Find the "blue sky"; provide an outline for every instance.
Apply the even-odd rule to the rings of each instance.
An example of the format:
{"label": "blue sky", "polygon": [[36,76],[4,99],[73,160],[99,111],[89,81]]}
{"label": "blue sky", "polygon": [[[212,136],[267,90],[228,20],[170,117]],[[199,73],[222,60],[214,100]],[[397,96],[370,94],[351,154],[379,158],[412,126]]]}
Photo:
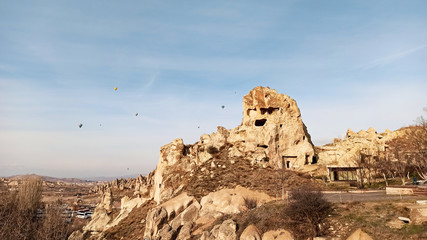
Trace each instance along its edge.
{"label": "blue sky", "polygon": [[348,127],[356,131],[373,127],[381,132],[387,128],[394,130],[413,123],[427,104],[427,1],[316,1],[303,1],[148,1],[0,1],[0,176],[30,173],[62,177],[116,176],[148,172],[154,169],[158,160],[160,147],[177,138],[183,138],[186,144],[195,143],[203,133],[213,133],[218,125],[231,129],[240,124],[242,116],[242,97],[256,86],[268,86],[295,99],[301,109],[302,117],[315,144],[324,144],[344,135]]}

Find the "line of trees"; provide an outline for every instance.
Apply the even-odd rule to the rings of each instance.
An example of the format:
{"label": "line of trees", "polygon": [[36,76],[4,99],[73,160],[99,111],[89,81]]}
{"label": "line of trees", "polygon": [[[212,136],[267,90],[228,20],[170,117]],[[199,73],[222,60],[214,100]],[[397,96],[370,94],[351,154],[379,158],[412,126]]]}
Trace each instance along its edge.
{"label": "line of trees", "polygon": [[353,162],[358,169],[357,172],[357,180],[359,188],[363,188],[366,184],[370,186],[378,175],[383,177],[387,186],[389,178],[400,178],[403,186],[411,177],[418,177],[424,180],[427,180],[427,120],[420,116],[416,121],[416,124],[402,129],[403,133],[398,136],[387,143],[387,149],[383,150],[378,149],[376,153],[367,153],[361,150],[357,151],[353,159]]}

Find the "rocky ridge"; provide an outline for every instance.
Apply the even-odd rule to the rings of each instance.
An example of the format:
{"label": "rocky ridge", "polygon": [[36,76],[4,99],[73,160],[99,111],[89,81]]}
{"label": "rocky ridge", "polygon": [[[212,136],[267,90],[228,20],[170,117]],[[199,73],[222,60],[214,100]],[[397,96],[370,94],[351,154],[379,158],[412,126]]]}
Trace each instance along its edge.
{"label": "rocky ridge", "polygon": [[349,129],[348,129],[344,139],[334,139],[334,142],[323,146],[316,146],[315,150],[319,160],[319,165],[326,166],[326,165],[343,166],[355,166],[356,164],[353,160],[357,154],[361,153],[373,157],[377,157],[388,148],[388,142],[395,138],[404,134],[404,130],[398,130],[393,132],[387,129],[382,133],[378,133],[374,128],[370,127],[367,131],[361,130],[357,133]]}
{"label": "rocky ridge", "polygon": [[[121,179],[95,189],[102,194],[102,202],[98,204],[91,222],[84,227],[82,231],[73,233],[69,240],[86,239],[107,239],[117,227],[136,211],[143,213],[143,220],[139,222],[141,226],[139,239],[237,239],[237,225],[233,220],[228,219],[219,224],[214,224],[217,219],[249,210],[248,199],[255,203],[255,207],[281,197],[282,190],[313,181],[295,171],[283,170],[303,170],[311,166],[315,167],[335,163],[330,153],[343,151],[342,156],[346,155],[352,149],[351,144],[361,143],[375,148],[386,140],[388,135],[378,135],[373,129],[355,134],[349,130],[345,140],[336,141],[332,149],[327,146],[318,148],[314,147],[307,129],[302,120],[300,111],[295,101],[287,95],[279,94],[270,88],[256,87],[243,98],[243,119],[240,125],[230,130],[220,127],[213,134],[203,134],[198,142],[190,145],[185,145],[182,139],[176,139],[161,148],[159,160],[156,169],[145,177],[140,175],[135,179]],[[290,233],[282,229],[263,233],[252,227],[246,231],[244,236],[254,239],[293,239]],[[127,191],[133,194],[122,197],[119,206],[115,206],[113,191]],[[346,158],[342,158],[337,164],[344,163]]]}

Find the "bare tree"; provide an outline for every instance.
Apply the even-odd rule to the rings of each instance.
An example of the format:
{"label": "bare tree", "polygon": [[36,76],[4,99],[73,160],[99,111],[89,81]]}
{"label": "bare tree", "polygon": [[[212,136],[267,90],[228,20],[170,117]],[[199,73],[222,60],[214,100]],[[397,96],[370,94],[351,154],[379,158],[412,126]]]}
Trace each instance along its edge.
{"label": "bare tree", "polygon": [[384,179],[386,186],[388,186],[388,180],[393,174],[393,167],[392,162],[388,159],[385,151],[378,151],[377,156],[374,163],[375,172],[378,174],[380,174]]}
{"label": "bare tree", "polygon": [[283,212],[284,217],[288,219],[289,226],[292,230],[295,236],[299,239],[313,238],[320,235],[329,226],[325,226],[327,217],[332,211],[332,205],[322,197],[324,196],[319,189],[315,187],[307,185],[303,185],[303,186],[290,192],[290,202]]}
{"label": "bare tree", "polygon": [[415,172],[423,179],[427,180],[427,120],[421,116],[416,120],[416,124],[402,129],[402,134],[388,142],[391,152],[390,156],[394,170],[401,179],[403,186],[406,182],[405,178],[411,172]]}
{"label": "bare tree", "polygon": [[18,210],[21,211],[35,211],[38,210],[36,209],[41,207],[41,202],[43,187],[43,182],[41,178],[39,177],[31,177],[29,178],[24,180],[23,184],[20,187],[18,193]]}
{"label": "bare tree", "polygon": [[406,132],[407,137],[408,141],[407,151],[408,151],[407,157],[411,163],[417,173],[422,179],[427,180],[427,120],[421,116],[416,120],[416,124],[408,128]]}
{"label": "bare tree", "polygon": [[353,156],[352,160],[353,164],[357,167],[356,174],[358,188],[364,188],[366,176],[367,176],[367,172],[365,168],[366,166],[366,162],[365,164],[366,159],[366,155],[362,153],[360,149],[358,149]]}
{"label": "bare tree", "polygon": [[63,209],[60,203],[56,203],[50,205],[45,208],[43,217],[37,232],[37,239],[44,240],[54,240],[67,239],[67,237],[71,232],[66,220],[62,215]]}
{"label": "bare tree", "polygon": [[396,174],[401,180],[403,185],[407,184],[406,183],[406,176],[410,173],[411,167],[411,165],[405,157],[405,155],[410,147],[408,139],[406,135],[402,135],[395,138],[388,142],[388,144],[390,149],[390,153],[388,157],[389,162],[388,163],[392,170],[394,174]]}
{"label": "bare tree", "polygon": [[4,196],[0,205],[0,239],[35,239],[35,233],[37,229],[37,209],[41,204],[42,182],[40,178],[32,178],[25,179],[17,192],[7,192]]}

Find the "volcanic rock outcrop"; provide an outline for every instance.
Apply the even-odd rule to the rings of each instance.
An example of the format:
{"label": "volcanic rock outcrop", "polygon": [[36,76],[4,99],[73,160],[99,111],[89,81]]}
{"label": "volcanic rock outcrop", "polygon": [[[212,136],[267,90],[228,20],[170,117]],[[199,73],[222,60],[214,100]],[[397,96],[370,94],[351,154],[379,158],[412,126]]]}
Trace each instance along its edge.
{"label": "volcanic rock outcrop", "polygon": [[[219,126],[216,133],[202,135],[196,143],[187,146],[179,137],[161,148],[159,160],[156,169],[144,177],[140,175],[135,179],[121,179],[95,189],[103,195],[102,202],[97,205],[93,218],[81,231],[76,232],[69,238],[73,240],[94,239],[102,239],[109,234],[117,233],[117,229],[124,228],[122,222],[135,224],[140,227],[129,226],[131,232],[137,232],[137,239],[237,239],[239,234],[242,239],[294,239],[291,233],[284,229],[270,229],[263,233],[253,225],[249,225],[242,233],[237,223],[231,216],[253,210],[270,201],[284,197],[284,191],[299,185],[318,183],[306,175],[285,170],[304,170],[333,165],[350,166],[355,154],[362,152],[371,156],[387,147],[387,142],[398,134],[387,131],[379,135],[372,127],[367,131],[354,132],[349,129],[344,140],[338,139],[332,144],[314,148],[308,131],[302,120],[300,111],[295,101],[287,95],[279,94],[270,88],[256,87],[243,97],[243,122],[235,128],[229,130]],[[116,194],[114,199],[113,194],[126,192],[119,205]],[[364,235],[358,231],[355,236]]]}
{"label": "volcanic rock outcrop", "polygon": [[382,152],[386,151],[388,147],[387,142],[404,133],[400,131],[391,132],[389,129],[383,133],[379,133],[372,127],[366,131],[362,130],[357,133],[348,128],[345,139],[335,139],[333,143],[322,146],[316,146],[316,151],[321,165],[350,166],[355,166],[355,155],[362,153],[367,156],[376,157]]}
{"label": "volcanic rock outcrop", "polygon": [[306,127],[302,121],[301,114],[295,100],[284,94],[279,94],[270,88],[256,87],[243,98],[243,119],[241,125],[231,130],[219,127],[216,133],[202,135],[199,141],[192,145],[184,145],[183,139],[176,139],[169,144],[162,147],[160,151],[160,158],[154,176],[154,200],[159,203],[179,193],[184,186],[180,185],[173,188],[164,183],[166,176],[170,179],[174,175],[193,171],[207,161],[212,160],[214,155],[221,151],[230,162],[217,167],[226,168],[238,161],[249,161],[254,164],[275,169],[301,169],[307,164],[311,164],[315,158],[314,153],[314,148]]}

